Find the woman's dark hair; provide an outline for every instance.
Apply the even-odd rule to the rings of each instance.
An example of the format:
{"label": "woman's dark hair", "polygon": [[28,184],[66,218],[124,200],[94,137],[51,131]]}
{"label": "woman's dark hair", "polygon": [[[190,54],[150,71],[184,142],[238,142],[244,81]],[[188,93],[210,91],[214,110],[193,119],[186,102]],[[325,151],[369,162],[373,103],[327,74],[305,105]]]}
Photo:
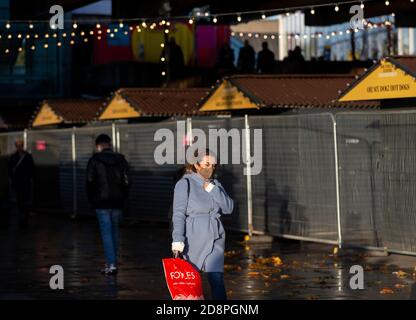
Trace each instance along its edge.
{"label": "woman's dark hair", "polygon": [[[199,164],[205,156],[213,156],[216,160],[216,154],[209,149],[208,148],[204,150],[195,149],[194,156],[196,160],[197,161],[195,162]],[[194,165],[195,163],[191,163],[187,161],[184,168],[183,173],[184,174],[192,172],[196,172],[196,169]]]}

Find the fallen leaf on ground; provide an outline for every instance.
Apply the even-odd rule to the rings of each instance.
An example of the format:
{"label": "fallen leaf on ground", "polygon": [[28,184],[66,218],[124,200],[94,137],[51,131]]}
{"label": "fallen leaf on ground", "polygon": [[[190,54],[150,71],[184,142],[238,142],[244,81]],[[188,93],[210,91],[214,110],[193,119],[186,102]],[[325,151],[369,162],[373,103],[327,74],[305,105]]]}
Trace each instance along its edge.
{"label": "fallen leaf on ground", "polygon": [[397,289],[401,289],[406,287],[406,285],[402,284],[396,284],[395,287]]}
{"label": "fallen leaf on ground", "polygon": [[384,289],[380,290],[380,294],[393,294],[394,292],[392,289],[388,288],[382,288]]}
{"label": "fallen leaf on ground", "polygon": [[283,279],[288,279],[289,277],[289,275],[281,275],[280,278]]}
{"label": "fallen leaf on ground", "polygon": [[251,277],[256,277],[260,275],[260,273],[258,272],[248,272],[248,274],[247,275]]}
{"label": "fallen leaf on ground", "polygon": [[407,276],[407,273],[403,271],[399,270],[401,271],[393,272],[393,274],[394,274],[400,278],[403,278]]}

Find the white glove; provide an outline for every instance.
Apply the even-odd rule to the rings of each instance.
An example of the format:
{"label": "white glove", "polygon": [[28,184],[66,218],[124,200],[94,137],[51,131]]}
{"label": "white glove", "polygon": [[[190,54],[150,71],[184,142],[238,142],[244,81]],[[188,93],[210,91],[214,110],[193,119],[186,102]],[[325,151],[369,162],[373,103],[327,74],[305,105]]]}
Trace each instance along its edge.
{"label": "white glove", "polygon": [[185,246],[184,242],[173,242],[172,245],[172,251],[175,252],[175,251],[181,253],[183,252]]}
{"label": "white glove", "polygon": [[209,192],[213,191],[211,190],[215,187],[215,183],[214,185],[211,181],[211,183],[205,184],[204,187],[205,191]]}

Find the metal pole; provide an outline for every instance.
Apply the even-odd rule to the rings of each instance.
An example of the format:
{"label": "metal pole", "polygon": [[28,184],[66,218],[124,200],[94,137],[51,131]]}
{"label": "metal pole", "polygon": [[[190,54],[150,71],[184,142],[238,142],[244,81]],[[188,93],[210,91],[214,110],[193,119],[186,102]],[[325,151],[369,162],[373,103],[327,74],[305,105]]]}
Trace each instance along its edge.
{"label": "metal pole", "polygon": [[341,220],[340,199],[340,190],[339,173],[338,154],[337,133],[337,127],[336,118],[331,114],[330,114],[333,125],[333,129],[334,149],[335,171],[336,195],[336,204],[337,216],[338,238],[338,247],[342,249],[342,237]]}
{"label": "metal pole", "polygon": [[117,151],[117,147],[116,132],[116,126],[114,120],[112,123],[112,138],[114,150]]}
{"label": "metal pole", "polygon": [[252,192],[251,168],[250,154],[251,156],[250,148],[251,144],[250,139],[250,130],[248,118],[248,115],[245,115],[245,139],[246,143],[245,147],[246,153],[246,168],[247,190],[247,204],[248,226],[248,230],[250,238],[253,234],[253,215]]}
{"label": "metal pole", "polygon": [[121,147],[119,146],[121,145],[120,140],[120,132],[118,127],[117,129],[116,136],[117,140],[116,138],[117,143],[117,147],[116,151],[119,152],[120,152]]}
{"label": "metal pole", "polygon": [[28,144],[28,129],[24,129],[23,135],[24,149],[25,150],[27,150]]}
{"label": "metal pole", "polygon": [[72,159],[73,179],[73,213],[72,218],[75,218],[77,214],[77,201],[78,203],[77,194],[77,163],[76,142],[76,129],[77,128],[73,127],[71,135],[72,151]]}

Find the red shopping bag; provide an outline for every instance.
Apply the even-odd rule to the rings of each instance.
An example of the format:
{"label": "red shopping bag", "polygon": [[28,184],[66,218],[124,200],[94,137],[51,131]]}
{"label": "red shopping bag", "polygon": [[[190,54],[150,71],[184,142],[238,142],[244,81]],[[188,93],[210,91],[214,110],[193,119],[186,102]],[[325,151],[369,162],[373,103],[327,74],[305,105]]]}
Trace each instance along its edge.
{"label": "red shopping bag", "polygon": [[167,258],[162,260],[167,285],[173,300],[204,300],[202,288],[202,282],[201,277],[198,271],[188,262],[182,259],[178,258]]}

